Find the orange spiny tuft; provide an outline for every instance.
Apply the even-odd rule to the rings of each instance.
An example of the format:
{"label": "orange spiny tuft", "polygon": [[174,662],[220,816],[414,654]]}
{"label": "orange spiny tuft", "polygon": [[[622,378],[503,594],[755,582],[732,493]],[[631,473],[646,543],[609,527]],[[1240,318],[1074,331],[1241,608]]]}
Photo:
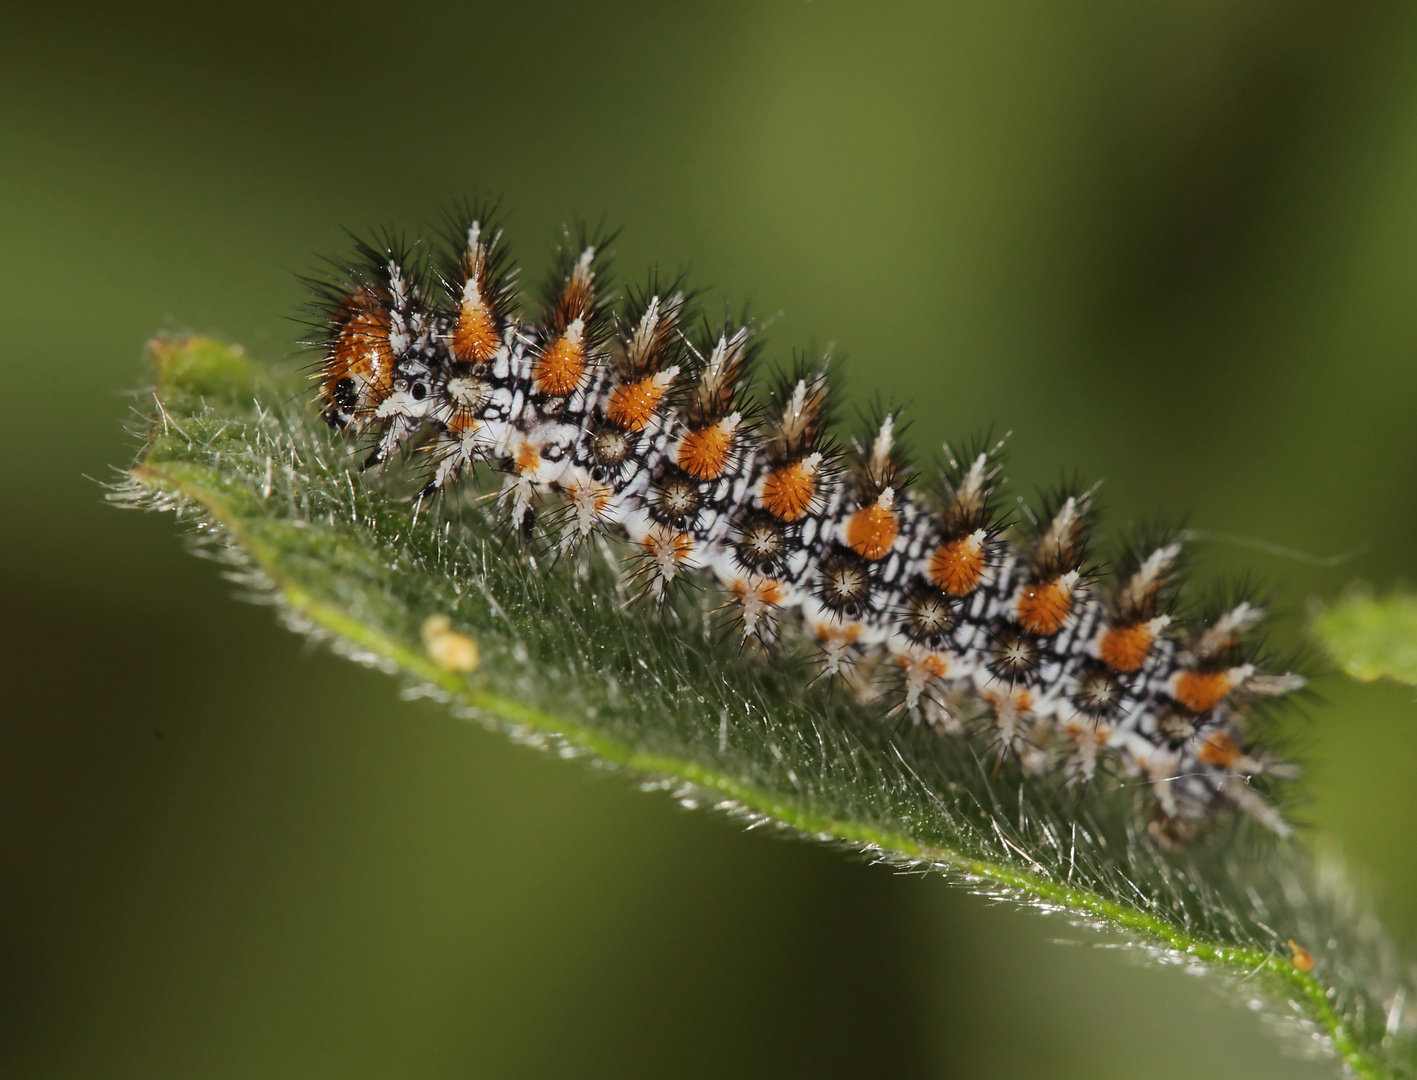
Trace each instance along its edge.
{"label": "orange spiny tuft", "polygon": [[866,560],[875,561],[883,558],[890,549],[898,534],[899,526],[893,507],[892,491],[888,488],[874,503],[855,512],[847,522],[846,539],[849,546]]}
{"label": "orange spiny tuft", "polygon": [[677,371],[671,369],[663,373],[654,374],[635,382],[617,387],[612,393],[606,408],[606,416],[610,421],[626,431],[635,432],[642,431],[653,417],[668,390]]}
{"label": "orange spiny tuft", "polygon": [[489,304],[478,295],[464,297],[460,305],[457,320],[451,337],[450,346],[456,358],[462,362],[480,364],[491,360],[496,351],[498,344],[494,316]]}
{"label": "orange spiny tuft", "polygon": [[360,288],[342,303],[333,323],[339,329],[335,339],[330,345],[324,370],[326,395],[332,395],[334,384],[347,375],[366,381],[365,391],[376,403],[392,393],[393,355],[389,342],[390,317],[378,295],[372,289]]}
{"label": "orange spiny tuft", "polygon": [[517,471],[523,473],[535,471],[541,465],[541,456],[537,447],[530,440],[524,440],[516,453],[515,464]]}
{"label": "orange spiny tuft", "polygon": [[1006,692],[986,691],[981,695],[986,703],[998,714],[1010,713],[1020,716],[1033,708],[1033,694],[1028,688],[1017,688]]}
{"label": "orange spiny tuft", "polygon": [[765,509],[779,519],[790,522],[800,519],[808,512],[817,491],[816,474],[821,456],[814,454],[803,460],[780,468],[769,474],[763,484],[761,498]]}
{"label": "orange spiny tuft", "polygon": [[745,580],[741,578],[732,582],[730,589],[740,603],[758,602],[762,604],[775,606],[781,603],[786,593],[781,583],[773,580]]}
{"label": "orange spiny tuft", "polygon": [[986,564],[983,531],[979,530],[969,535],[940,545],[932,555],[929,566],[930,579],[936,586],[949,595],[957,597],[965,596],[978,586],[983,576]]}
{"label": "orange spiny tuft", "polygon": [[1111,736],[1106,726],[1099,724],[1094,720],[1089,719],[1086,723],[1079,723],[1075,720],[1068,722],[1064,728],[1065,733],[1075,741],[1092,740],[1101,745],[1107,745]]}
{"label": "orange spiny tuft", "polygon": [[717,423],[686,433],[681,440],[677,455],[677,462],[684,471],[699,480],[716,480],[727,468],[733,448],[735,435],[740,419],[736,412]]}
{"label": "orange spiny tuft", "polygon": [[534,375],[539,392],[555,396],[566,396],[578,388],[586,370],[586,354],[581,334],[574,328],[558,336],[545,350],[537,362]]}
{"label": "orange spiny tuft", "polygon": [[1100,659],[1113,671],[1127,673],[1141,669],[1155,641],[1155,634],[1147,623],[1111,626],[1104,633],[1098,646]]}
{"label": "orange spiny tuft", "polygon": [[1222,731],[1215,731],[1206,736],[1199,749],[1198,755],[1203,762],[1222,768],[1231,768],[1245,755],[1228,734]]}
{"label": "orange spiny tuft", "polygon": [[1229,678],[1225,671],[1213,672],[1183,671],[1177,675],[1172,696],[1185,708],[1195,714],[1205,713],[1217,705],[1232,690]]}
{"label": "orange spiny tuft", "polygon": [[694,546],[692,538],[683,533],[660,529],[654,529],[647,534],[642,543],[647,554],[657,561],[666,561],[671,558],[674,562],[681,562],[690,555]]}
{"label": "orange spiny tuft", "polygon": [[1019,623],[1030,633],[1045,636],[1057,634],[1073,607],[1072,584],[1067,580],[1070,575],[1064,575],[1050,582],[1030,583],[1024,587],[1017,601],[1016,612]]}
{"label": "orange spiny tuft", "polygon": [[908,653],[902,653],[894,657],[897,666],[908,673],[916,673],[926,680],[941,679],[948,674],[950,667],[948,658],[935,653],[929,653],[918,657]]}
{"label": "orange spiny tuft", "polygon": [[843,625],[836,625],[826,622],[818,622],[811,628],[820,642],[841,645],[851,645],[859,640],[862,632],[862,626],[858,623],[850,623]]}
{"label": "orange spiny tuft", "polygon": [[447,421],[445,426],[450,434],[459,435],[475,430],[480,426],[480,422],[469,412],[456,411]]}

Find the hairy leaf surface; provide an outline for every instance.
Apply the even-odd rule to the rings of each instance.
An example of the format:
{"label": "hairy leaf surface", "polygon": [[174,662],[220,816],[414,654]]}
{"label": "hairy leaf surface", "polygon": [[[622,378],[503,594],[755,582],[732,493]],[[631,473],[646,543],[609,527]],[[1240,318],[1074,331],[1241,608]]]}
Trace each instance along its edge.
{"label": "hairy leaf surface", "polygon": [[1333,658],[1349,676],[1364,681],[1387,679],[1417,685],[1417,596],[1398,593],[1380,598],[1363,593],[1353,593],[1321,612],[1314,620],[1313,630]]}
{"label": "hairy leaf surface", "polygon": [[[206,339],[153,343],[160,377],[139,458],[114,501],[177,512],[237,567],[244,583],[277,601],[291,627],[401,677],[457,712],[568,756],[587,755],[633,771],[681,800],[853,848],[900,867],[938,871],[972,889],[1123,934],[1157,961],[1211,972],[1247,1001],[1327,1047],[1354,1074],[1367,1077],[1417,1076],[1416,1019],[1393,950],[1333,869],[1317,866],[1299,845],[1278,840],[1250,821],[1226,819],[1189,851],[1164,854],[1147,841],[1137,790],[1103,783],[1083,790],[1022,778],[969,743],[895,726],[799,669],[744,654],[713,625],[706,596],[661,613],[629,605],[618,554],[609,543],[580,558],[557,560],[506,537],[472,493],[461,503],[417,509],[407,501],[409,475],[359,476],[347,444],[333,439],[307,406],[297,382],[276,380],[235,350]],[[438,614],[476,642],[481,663],[467,675],[433,661],[419,631]]]}

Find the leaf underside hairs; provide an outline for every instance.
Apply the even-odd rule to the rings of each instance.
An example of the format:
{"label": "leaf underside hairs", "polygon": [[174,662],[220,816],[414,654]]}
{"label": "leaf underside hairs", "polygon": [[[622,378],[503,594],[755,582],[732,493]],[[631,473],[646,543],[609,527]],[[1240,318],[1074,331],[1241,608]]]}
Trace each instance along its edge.
{"label": "leaf underside hairs", "polygon": [[651,277],[617,299],[603,234],[566,232],[535,318],[520,315],[512,270],[495,210],[471,205],[456,210],[433,243],[363,242],[316,290],[317,401],[327,423],[355,438],[366,468],[411,453],[423,478],[411,495],[428,514],[481,466],[500,477],[495,503],[516,541],[500,557],[571,556],[602,533],[629,541],[629,584],[644,601],[671,606],[683,588],[713,582],[722,596],[721,623],[744,642],[743,664],[762,663],[753,653],[802,656],[894,727],[918,727],[944,742],[962,736],[1022,775],[1069,785],[1128,782],[1147,792],[1147,835],[1162,846],[1185,845],[1225,808],[1240,809],[1282,836],[1290,829],[1264,793],[1292,772],[1257,746],[1245,723],[1255,704],[1299,690],[1301,676],[1268,671],[1255,634],[1264,612],[1247,596],[1209,612],[1185,604],[1180,594],[1181,542],[1175,533],[1136,538],[1110,569],[1094,557],[1095,491],[1072,483],[1007,519],[1000,513],[1001,444],[983,440],[946,454],[933,479],[918,479],[900,445],[900,413],[888,411],[867,429],[835,437],[829,359],[800,356],[761,391],[753,383],[761,346],[751,323],[703,320],[682,278]]}
{"label": "leaf underside hairs", "polygon": [[[367,439],[351,441],[319,421],[287,379],[208,338],[152,342],[159,377],[137,461],[109,496],[116,504],[175,511],[252,597],[274,604],[288,626],[406,680],[409,690],[534,745],[633,771],[647,788],[669,791],[681,805],[712,807],[751,827],[766,826],[846,846],[907,873],[937,872],[975,892],[1059,915],[1074,926],[1109,930],[1157,962],[1211,972],[1227,991],[1361,1078],[1417,1078],[1417,999],[1407,967],[1341,871],[1242,812],[1213,822],[1158,815],[1149,780],[1102,775],[1122,763],[1098,744],[1095,782],[1086,782],[1075,747],[1051,759],[1036,716],[999,717],[969,680],[953,687],[923,679],[916,699],[888,644],[871,657],[850,642],[827,677],[831,657],[777,607],[763,611],[761,637],[777,631],[773,662],[763,662],[758,632],[743,637],[742,599],[710,587],[700,571],[677,575],[654,610],[655,562],[599,535],[594,513],[587,557],[561,557],[581,528],[572,509],[533,487],[522,520],[541,538],[529,542],[505,524],[519,491],[441,483],[420,501],[405,471],[358,472],[382,425],[349,414],[345,427],[363,425]],[[1207,676],[1250,662],[1242,627],[1257,614],[1232,593],[1213,600],[1211,617],[1187,621],[1174,596],[1178,563],[1166,534],[1134,537],[1111,580],[1076,550],[1084,535],[1057,518],[1087,493],[1075,485],[1009,523],[996,514],[994,443],[987,440],[948,457],[939,490],[927,569],[888,622],[926,654],[948,652],[958,625],[974,618],[954,594],[974,596],[1012,551],[1020,581],[1077,573],[1065,622],[1086,602],[1099,604],[1098,627],[1126,627],[1091,659],[1121,667],[1156,648],[1136,627],[1167,643],[1178,671]],[[687,429],[678,444],[679,467],[697,480],[743,449],[735,433],[785,426],[779,445],[761,452],[779,469],[812,454],[781,419],[817,364],[784,381],[770,401],[752,398],[737,371],[752,364],[756,342],[736,323],[728,333],[682,336],[679,361],[696,375],[672,400]],[[884,412],[830,474],[863,506],[908,485],[892,420],[890,454],[874,455]],[[1002,684],[1021,659],[999,643],[1028,644],[1016,600],[1013,620],[990,633],[982,660]],[[427,422],[413,436],[430,480],[451,426]],[[655,370],[621,349],[628,336],[608,347],[618,386]],[[1112,683],[1077,677],[1073,692],[1096,713],[1106,712]],[[360,297],[347,316],[366,329],[395,321]],[[1173,709],[1174,722],[1216,731],[1211,718]],[[327,312],[380,276],[370,274],[333,298]],[[597,427],[611,443],[632,426],[624,421]],[[352,398],[323,399],[338,424]],[[951,737],[949,716],[981,738]],[[389,340],[378,331],[366,349],[378,358]],[[1039,622],[1052,608],[1038,601],[1025,617]],[[873,568],[848,537],[835,542]],[[479,295],[509,296],[479,283]]]}

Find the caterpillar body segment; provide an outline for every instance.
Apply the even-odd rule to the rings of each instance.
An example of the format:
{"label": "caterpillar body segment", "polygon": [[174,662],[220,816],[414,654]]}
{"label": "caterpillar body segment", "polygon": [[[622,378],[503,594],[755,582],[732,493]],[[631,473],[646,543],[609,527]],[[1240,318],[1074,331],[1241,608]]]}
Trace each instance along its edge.
{"label": "caterpillar body segment", "polygon": [[832,389],[828,362],[802,359],[763,396],[752,391],[761,341],[744,323],[701,324],[685,281],[650,279],[615,303],[604,236],[566,234],[537,319],[521,315],[500,225],[484,206],[452,214],[437,253],[419,258],[395,243],[361,244],[353,266],[320,285],[317,402],[330,426],[366,442],[368,466],[412,448],[425,464],[420,499],[434,498],[480,466],[502,477],[497,503],[511,525],[568,552],[599,531],[627,541],[644,596],[660,600],[686,579],[717,584],[742,636],[770,646],[796,626],[815,649],[823,675],[842,679],[867,699],[885,698],[887,716],[945,736],[982,732],[994,752],[1033,775],[1057,773],[1069,783],[1120,775],[1149,793],[1152,835],[1161,843],[1183,842],[1224,807],[1240,809],[1283,835],[1290,827],[1249,781],[1290,772],[1246,739],[1246,715],[1256,703],[1300,690],[1302,676],[1266,671],[1251,641],[1264,613],[1243,600],[1207,619],[1188,623],[1176,614],[1184,552],[1178,537],[1165,533],[1133,543],[1110,570],[1092,556],[1095,492],[1070,486],[1012,520],[1001,512],[1002,441],[944,450],[944,465],[936,479],[916,477],[901,449],[901,414],[888,411],[844,449],[832,438]]}

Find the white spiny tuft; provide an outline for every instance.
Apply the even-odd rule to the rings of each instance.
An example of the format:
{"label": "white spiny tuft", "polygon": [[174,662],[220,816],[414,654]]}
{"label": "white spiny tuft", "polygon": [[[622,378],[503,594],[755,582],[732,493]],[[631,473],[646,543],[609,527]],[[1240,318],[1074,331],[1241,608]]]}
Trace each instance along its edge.
{"label": "white spiny tuft", "polygon": [[959,488],[959,499],[969,502],[977,501],[982,492],[989,478],[987,474],[988,470],[989,457],[987,453],[980,453],[971,466]]}
{"label": "white spiny tuft", "polygon": [[1079,509],[1077,497],[1069,496],[1054,517],[1040,543],[1040,549],[1050,554],[1063,552],[1071,542],[1071,533],[1078,519]]}
{"label": "white spiny tuft", "polygon": [[391,300],[396,309],[405,307],[409,299],[409,290],[403,267],[395,261],[391,260],[387,265]]}
{"label": "white spiny tuft", "polygon": [[592,268],[596,252],[594,246],[589,246],[584,249],[576,263],[572,275],[572,282],[579,286],[588,286],[593,278]]}
{"label": "white spiny tuft", "polygon": [[1202,635],[1191,651],[1199,658],[1206,658],[1225,648],[1259,623],[1264,615],[1262,608],[1247,601],[1240,603],[1220,617]]}
{"label": "white spiny tuft", "polygon": [[647,358],[654,342],[660,317],[660,297],[654,295],[626,347],[626,353],[633,371]]}
{"label": "white spiny tuft", "polygon": [[805,409],[807,390],[806,380],[798,380],[784,415],[784,427],[801,423]]}
{"label": "white spiny tuft", "polygon": [[1125,607],[1137,607],[1142,604],[1159,579],[1172,567],[1182,551],[1182,546],[1178,541],[1156,549],[1148,555],[1136,572],[1128,581],[1118,599],[1119,604]]}
{"label": "white spiny tuft", "polygon": [[887,415],[882,423],[873,445],[870,466],[873,472],[882,473],[889,465],[894,443],[893,428],[895,418],[891,415]]}
{"label": "white spiny tuft", "polygon": [[1282,696],[1302,690],[1308,684],[1304,676],[1292,673],[1283,674],[1253,674],[1246,679],[1243,689],[1250,693],[1261,696]]}

